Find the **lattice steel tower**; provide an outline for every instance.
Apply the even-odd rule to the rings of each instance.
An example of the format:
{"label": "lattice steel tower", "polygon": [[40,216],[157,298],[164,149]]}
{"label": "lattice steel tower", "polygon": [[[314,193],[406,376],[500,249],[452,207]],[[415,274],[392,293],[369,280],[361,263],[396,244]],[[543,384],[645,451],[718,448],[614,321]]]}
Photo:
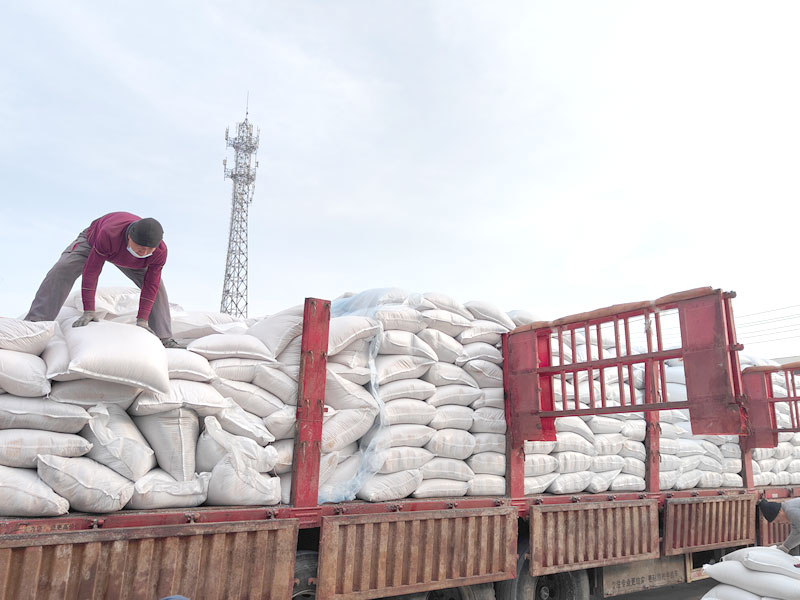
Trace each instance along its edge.
{"label": "lattice steel tower", "polygon": [[237,131],[235,137],[229,137],[229,129],[225,132],[226,146],[234,148],[235,154],[234,169],[227,169],[227,158],[223,161],[225,177],[233,180],[229,240],[223,289],[220,312],[233,316],[246,318],[248,309],[248,210],[253,198],[257,166],[256,154],[259,143],[260,130],[254,131],[253,126],[248,120],[249,111],[246,110],[245,120],[237,124]]}

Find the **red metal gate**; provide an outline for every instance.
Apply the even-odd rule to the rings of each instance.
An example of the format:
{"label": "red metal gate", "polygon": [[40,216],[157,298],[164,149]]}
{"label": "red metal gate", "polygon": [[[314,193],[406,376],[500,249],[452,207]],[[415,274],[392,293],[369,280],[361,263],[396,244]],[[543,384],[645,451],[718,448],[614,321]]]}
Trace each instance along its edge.
{"label": "red metal gate", "polygon": [[664,555],[668,556],[697,551],[751,544],[755,543],[755,494],[742,494],[740,495],[703,498],[667,499],[664,518]]}

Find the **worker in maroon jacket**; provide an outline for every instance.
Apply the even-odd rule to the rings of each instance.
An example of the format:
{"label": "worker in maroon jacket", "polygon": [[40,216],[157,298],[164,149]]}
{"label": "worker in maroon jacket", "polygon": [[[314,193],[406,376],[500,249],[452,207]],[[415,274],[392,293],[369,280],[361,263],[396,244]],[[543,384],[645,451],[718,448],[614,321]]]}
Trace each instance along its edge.
{"label": "worker in maroon jacket", "polygon": [[127,212],[113,212],[98,218],[69,245],[39,287],[26,319],[32,321],[54,320],[64,303],[76,279],[82,274],[82,297],[84,313],[73,323],[73,327],[80,327],[97,320],[99,316],[95,311],[95,294],[100,273],[106,261],[115,265],[140,288],[141,292],[136,324],[157,335],[166,347],[178,347],[171,333],[171,319],[167,294],[160,274],[167,258],[167,249],[163,239],[163,228],[156,219],[142,218]]}

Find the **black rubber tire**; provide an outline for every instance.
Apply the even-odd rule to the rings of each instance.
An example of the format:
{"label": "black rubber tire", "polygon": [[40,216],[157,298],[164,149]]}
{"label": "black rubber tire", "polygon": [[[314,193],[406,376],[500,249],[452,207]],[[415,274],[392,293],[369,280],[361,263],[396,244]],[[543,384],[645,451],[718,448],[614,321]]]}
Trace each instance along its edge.
{"label": "black rubber tire", "polygon": [[316,597],[316,583],[318,560],[318,553],[311,551],[298,551],[295,558],[294,581],[292,596],[293,599],[308,600],[314,600]]}
{"label": "black rubber tire", "polygon": [[495,591],[492,583],[467,586],[422,592],[392,597],[392,599],[401,600],[495,600]]}
{"label": "black rubber tire", "polygon": [[517,565],[517,575],[515,579],[502,581],[495,584],[496,600],[590,600],[590,595],[588,571],[571,571],[536,577],[530,575],[529,562],[525,557],[529,550],[528,546],[521,546],[519,550],[519,557]]}

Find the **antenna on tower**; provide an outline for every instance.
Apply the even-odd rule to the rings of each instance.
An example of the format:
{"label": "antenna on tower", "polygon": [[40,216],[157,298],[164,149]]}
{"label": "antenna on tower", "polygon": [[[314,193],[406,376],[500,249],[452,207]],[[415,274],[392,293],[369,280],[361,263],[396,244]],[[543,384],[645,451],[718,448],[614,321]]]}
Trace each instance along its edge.
{"label": "antenna on tower", "polygon": [[246,118],[236,125],[236,135],[231,137],[227,128],[225,134],[226,146],[233,148],[235,152],[234,165],[232,169],[227,168],[227,158],[223,161],[224,177],[233,180],[228,250],[220,312],[239,318],[246,318],[248,305],[248,210],[253,198],[258,163],[255,159],[259,143],[260,129],[253,133],[253,126],[248,122],[249,110],[249,92],[247,93]]}

